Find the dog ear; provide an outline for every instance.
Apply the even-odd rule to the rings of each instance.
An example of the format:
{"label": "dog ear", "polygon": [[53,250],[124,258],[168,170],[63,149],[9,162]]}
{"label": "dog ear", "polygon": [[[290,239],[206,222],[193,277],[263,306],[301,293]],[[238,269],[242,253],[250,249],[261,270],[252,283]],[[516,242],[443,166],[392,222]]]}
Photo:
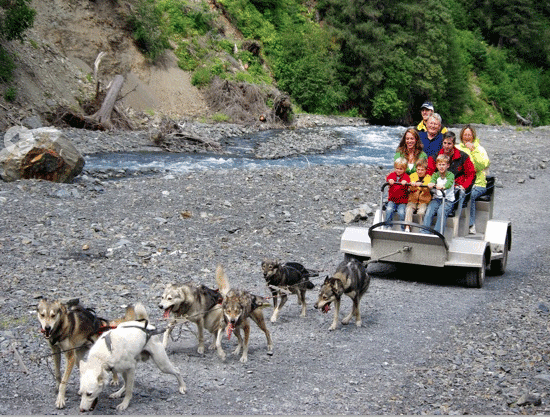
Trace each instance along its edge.
{"label": "dog ear", "polygon": [[329,283],[330,281],[330,277],[327,275],[324,281],[324,283]]}

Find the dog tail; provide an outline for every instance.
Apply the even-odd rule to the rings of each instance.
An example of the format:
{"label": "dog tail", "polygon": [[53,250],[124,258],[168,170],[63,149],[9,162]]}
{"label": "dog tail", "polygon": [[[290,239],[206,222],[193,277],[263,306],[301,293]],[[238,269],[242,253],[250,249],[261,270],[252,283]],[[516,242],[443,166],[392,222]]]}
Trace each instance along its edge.
{"label": "dog tail", "polygon": [[149,321],[149,317],[147,311],[145,307],[142,303],[138,302],[139,303],[136,303],[134,307],[135,315],[135,320],[145,320]]}
{"label": "dog tail", "polygon": [[225,297],[228,292],[229,292],[230,288],[226,273],[221,265],[218,265],[216,269],[216,281],[219,288],[221,294]]}

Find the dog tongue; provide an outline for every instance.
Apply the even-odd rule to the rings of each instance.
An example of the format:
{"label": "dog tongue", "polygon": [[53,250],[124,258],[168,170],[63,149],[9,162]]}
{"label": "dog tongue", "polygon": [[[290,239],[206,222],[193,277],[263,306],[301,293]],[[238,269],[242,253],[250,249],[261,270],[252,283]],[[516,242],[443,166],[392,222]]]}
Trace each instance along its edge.
{"label": "dog tongue", "polygon": [[168,319],[170,314],[170,309],[166,309],[164,312],[163,317],[164,319]]}
{"label": "dog tongue", "polygon": [[226,328],[226,332],[228,340],[229,340],[231,336],[234,329],[234,326],[230,323],[229,323]]}
{"label": "dog tongue", "polygon": [[326,313],[330,311],[330,304],[326,304],[323,308],[323,312]]}

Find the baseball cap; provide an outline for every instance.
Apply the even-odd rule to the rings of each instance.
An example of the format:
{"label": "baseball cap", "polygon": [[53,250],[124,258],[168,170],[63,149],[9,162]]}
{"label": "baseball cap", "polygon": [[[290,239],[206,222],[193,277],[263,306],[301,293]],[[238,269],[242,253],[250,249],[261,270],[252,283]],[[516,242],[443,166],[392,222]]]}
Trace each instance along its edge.
{"label": "baseball cap", "polygon": [[434,107],[432,103],[432,102],[427,101],[422,104],[421,109],[423,108],[427,108],[426,109],[434,111]]}

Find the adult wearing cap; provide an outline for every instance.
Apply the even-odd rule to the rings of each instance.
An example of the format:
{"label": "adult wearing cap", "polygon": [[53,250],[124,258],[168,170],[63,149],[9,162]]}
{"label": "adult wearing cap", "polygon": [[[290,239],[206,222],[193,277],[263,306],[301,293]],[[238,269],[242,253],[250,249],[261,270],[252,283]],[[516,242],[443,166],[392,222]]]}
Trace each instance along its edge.
{"label": "adult wearing cap", "polygon": [[[415,129],[418,131],[424,131],[424,133],[427,129],[427,126],[426,126],[428,118],[433,114],[435,110],[434,107],[433,103],[429,101],[427,101],[422,104],[420,112],[421,112],[422,119]],[[447,129],[445,126],[441,131],[442,134],[446,133]]]}
{"label": "adult wearing cap", "polygon": [[428,119],[426,123],[426,131],[419,131],[418,134],[423,145],[423,149],[427,156],[431,157],[435,160],[438,154],[442,147],[443,137],[441,130],[441,116],[437,113],[433,113]]}

